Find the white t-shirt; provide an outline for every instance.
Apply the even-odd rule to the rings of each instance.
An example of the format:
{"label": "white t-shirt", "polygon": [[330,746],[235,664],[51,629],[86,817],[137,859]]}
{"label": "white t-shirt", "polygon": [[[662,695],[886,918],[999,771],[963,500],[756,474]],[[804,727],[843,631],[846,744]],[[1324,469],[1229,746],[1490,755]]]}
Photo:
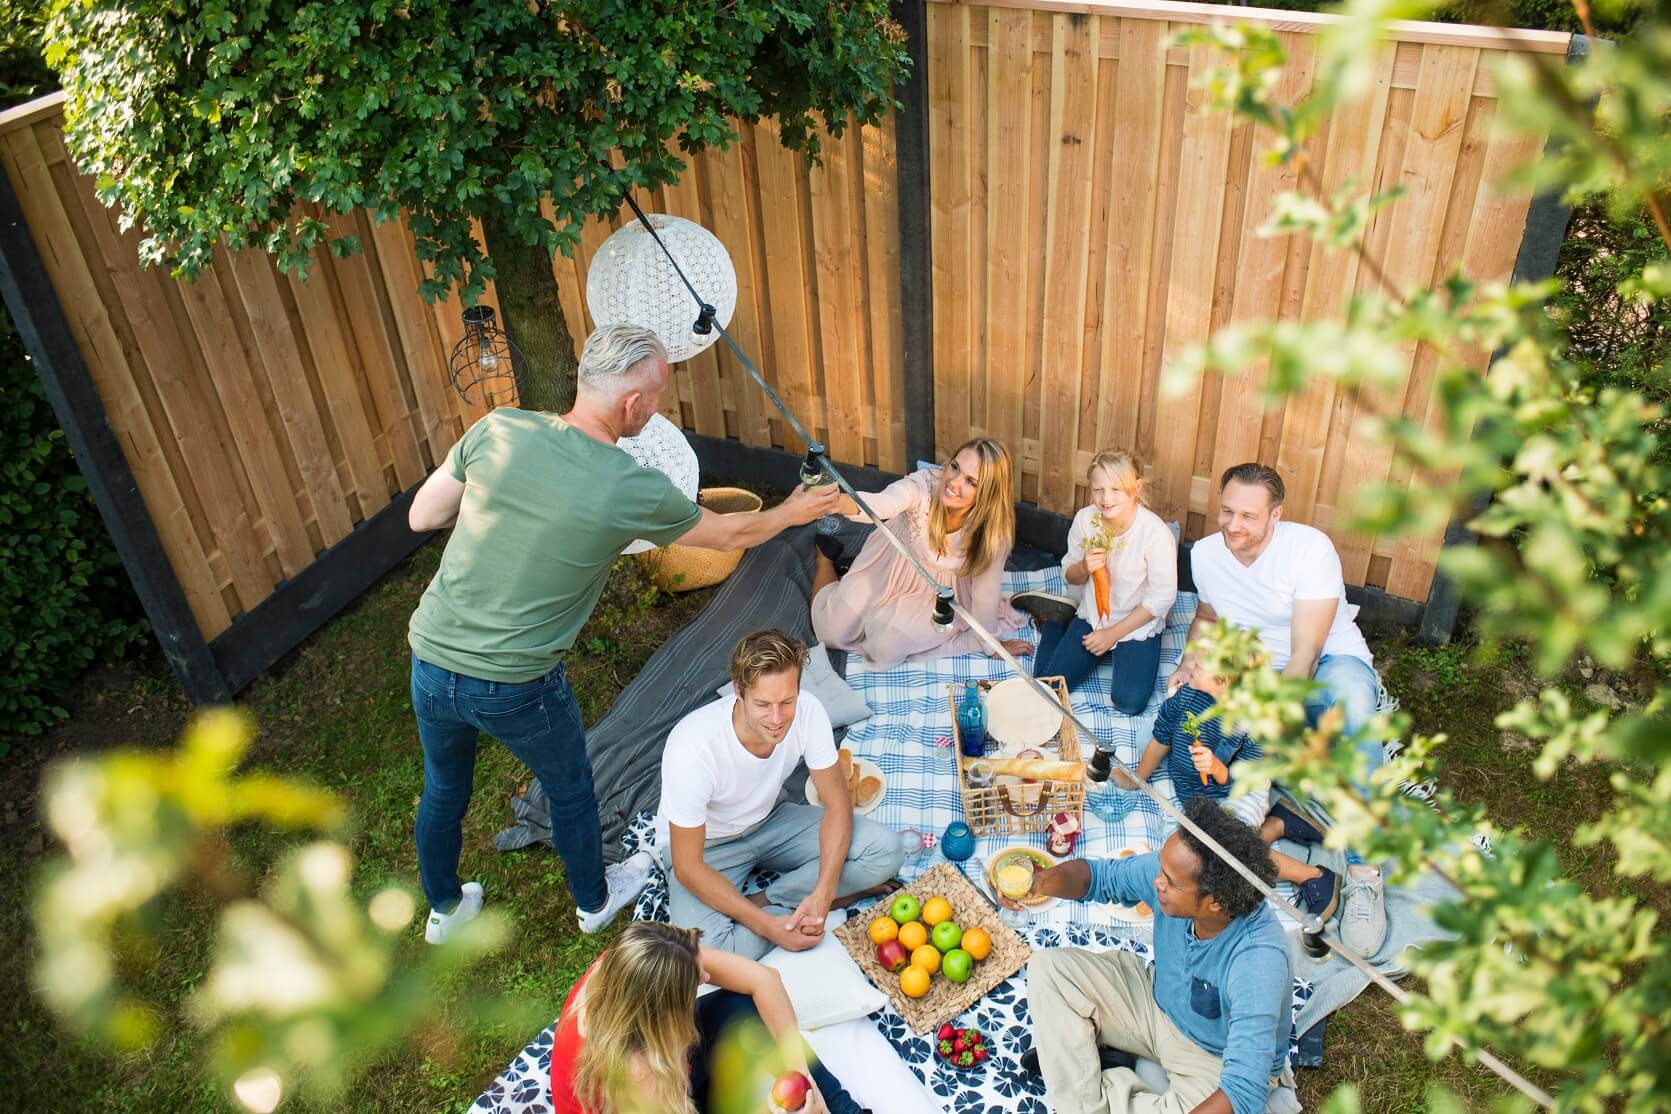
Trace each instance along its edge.
{"label": "white t-shirt", "polygon": [[804,758],[809,770],[827,769],[838,761],[830,719],[815,695],[803,690],[799,695],[795,717],[784,738],[765,759],[746,750],[733,727],[732,713],[738,698],[732,693],[689,713],[670,731],[662,760],[662,786],[657,825],[660,846],[668,848],[668,823],[686,827],[705,827],[705,840],[712,842],[740,834],[760,823],[771,813],[784,782]]}
{"label": "white t-shirt", "polygon": [[1251,566],[1245,566],[1229,551],[1220,532],[1197,541],[1191,549],[1191,569],[1200,600],[1233,625],[1257,630],[1275,668],[1284,669],[1291,655],[1291,629],[1294,601],[1337,598],[1339,605],[1320,654],[1355,656],[1373,665],[1372,653],[1354,621],[1358,609],[1346,601],[1340,557],[1326,534],[1310,526],[1280,520],[1269,543]]}
{"label": "white t-shirt", "polygon": [[[1114,625],[1141,604],[1149,610],[1154,619],[1128,633],[1121,641],[1144,640],[1162,632],[1177,592],[1177,543],[1171,528],[1150,509],[1139,506],[1133,519],[1124,532],[1114,540],[1108,555],[1110,570],[1110,612],[1107,622],[1098,620],[1093,582],[1089,579],[1077,589],[1082,594],[1077,616],[1094,629]],[[1062,566],[1064,570],[1082,561],[1100,522],[1100,513],[1094,505],[1079,509],[1070,526]]]}

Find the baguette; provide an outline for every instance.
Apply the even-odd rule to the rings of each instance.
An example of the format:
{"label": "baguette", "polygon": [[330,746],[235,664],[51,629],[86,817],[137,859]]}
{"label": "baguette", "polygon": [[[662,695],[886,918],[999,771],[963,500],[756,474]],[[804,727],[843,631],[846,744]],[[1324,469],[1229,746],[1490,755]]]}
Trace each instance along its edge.
{"label": "baguette", "polygon": [[998,758],[990,760],[995,775],[1015,776],[1032,781],[1048,780],[1063,781],[1077,781],[1083,777],[1084,767],[1083,762],[1043,759]]}

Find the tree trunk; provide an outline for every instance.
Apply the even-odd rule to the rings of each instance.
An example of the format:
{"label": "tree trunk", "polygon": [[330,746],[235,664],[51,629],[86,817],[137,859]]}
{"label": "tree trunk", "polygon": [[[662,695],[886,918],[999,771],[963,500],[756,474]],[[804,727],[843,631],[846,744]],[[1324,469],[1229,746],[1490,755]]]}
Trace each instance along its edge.
{"label": "tree trunk", "polygon": [[540,244],[525,242],[510,220],[490,215],[482,219],[487,250],[498,273],[495,281],[502,326],[524,355],[526,368],[521,408],[559,413],[568,410],[575,400],[577,360],[576,346],[562,308],[553,271],[553,259]]}

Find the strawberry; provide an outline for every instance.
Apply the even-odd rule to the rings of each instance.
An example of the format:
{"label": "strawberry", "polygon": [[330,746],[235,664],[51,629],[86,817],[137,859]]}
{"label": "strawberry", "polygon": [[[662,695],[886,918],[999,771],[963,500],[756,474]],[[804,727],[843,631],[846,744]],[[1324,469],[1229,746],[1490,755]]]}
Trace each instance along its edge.
{"label": "strawberry", "polygon": [[953,1039],[957,1032],[949,1022],[943,1024],[940,1028],[937,1034],[937,1038],[941,1041],[947,1041]]}
{"label": "strawberry", "polygon": [[953,1053],[953,1046],[951,1041],[943,1039],[938,1042],[938,1049],[940,1054],[944,1057],[950,1057]]}
{"label": "strawberry", "polygon": [[990,1055],[984,1046],[977,1046],[973,1051],[974,1058],[977,1063],[984,1061]]}
{"label": "strawberry", "polygon": [[966,1043],[961,1036],[952,1042],[953,1051],[960,1053],[964,1052],[967,1047]]}
{"label": "strawberry", "polygon": [[959,1066],[967,1068],[973,1065],[975,1061],[972,1054],[966,1051],[960,1054],[957,1061]]}

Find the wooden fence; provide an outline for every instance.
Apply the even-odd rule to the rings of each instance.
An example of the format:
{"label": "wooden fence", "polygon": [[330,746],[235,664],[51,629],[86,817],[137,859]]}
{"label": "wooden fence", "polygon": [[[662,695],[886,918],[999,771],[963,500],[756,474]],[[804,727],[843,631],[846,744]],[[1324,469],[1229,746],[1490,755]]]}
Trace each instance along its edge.
{"label": "wooden fence", "polygon": [[[1367,438],[1350,399],[1322,385],[1268,413],[1258,406],[1259,374],[1204,381],[1179,400],[1159,394],[1166,363],[1229,320],[1336,315],[1372,279],[1351,255],[1254,235],[1293,176],[1260,160],[1261,136],[1204,106],[1190,84],[1208,59],[1164,44],[1174,26],[1220,18],[1262,23],[1281,31],[1290,55],[1280,95],[1298,100],[1311,85],[1319,16],[1128,0],[999,0],[986,4],[900,0],[916,64],[895,117],[828,142],[819,168],[780,148],[772,124],[745,125],[733,150],[693,158],[681,183],[638,199],[646,209],[688,216],[713,230],[731,251],[740,285],[733,335],[838,461],[895,474],[979,431],[1005,438],[1021,460],[1018,495],[1048,512],[1071,513],[1083,497],[1084,464],[1098,446],[1132,446],[1156,465],[1158,502],[1197,537],[1214,519],[1217,472],[1246,458],[1274,462],[1289,484],[1288,516],[1334,533],[1349,581],[1414,601],[1427,596],[1441,539],[1363,539],[1338,528],[1354,491],[1392,472],[1388,456]],[[195,646],[212,694],[240,686],[419,542],[404,527],[404,501],[479,413],[448,384],[446,357],[461,334],[458,301],[423,304],[409,230],[360,215],[330,217],[333,234],[358,234],[365,254],[340,260],[320,252],[307,282],[280,274],[264,254],[223,252],[195,284],[137,265],[138,230],[123,232],[65,153],[60,96],[0,113],[0,162],[15,200],[0,199],[0,283],[36,350],[52,352],[87,389],[54,400],[86,469],[121,473],[100,503],[159,626]],[[1497,129],[1493,66],[1506,50],[1565,52],[1569,36],[1410,24],[1379,51],[1371,96],[1339,110],[1306,154],[1322,188],[1406,189],[1370,226],[1367,254],[1400,287],[1429,282],[1457,265],[1483,281],[1508,277],[1522,242],[1530,199],[1500,194],[1497,179],[1542,143]],[[719,345],[677,370],[666,412],[707,446],[782,468],[799,448],[728,350]],[[554,263],[562,303],[577,337],[592,328],[583,293],[587,265],[621,217],[589,223],[575,257]],[[1403,386],[1375,394],[1374,405],[1425,417],[1434,359],[1416,348]],[[186,620],[162,622],[154,602],[173,593]]]}
{"label": "wooden fence", "polygon": [[[365,212],[328,218],[334,235],[358,234],[366,252],[340,260],[321,249],[307,281],[281,274],[263,252],[222,252],[197,282],[177,282],[138,263],[139,230],[121,232],[63,146],[61,95],[0,116],[0,157],[203,637],[213,639],[432,469],[481,410],[462,402],[449,383],[446,358],[462,333],[457,299],[429,306],[415,295],[419,276],[410,234],[402,224],[374,222]],[[828,140],[823,167],[811,171],[766,128],[751,129],[731,152],[698,157],[679,185],[640,198],[647,209],[689,216],[717,232],[735,257],[740,289],[734,332],[791,406],[814,426],[838,459],[901,471],[904,456],[897,228],[891,124]],[[665,403],[669,417],[702,434],[782,447],[787,432],[729,352],[714,348],[679,369]],[[558,256],[555,267],[565,314],[580,337],[593,327],[582,293],[591,255],[621,220],[590,222],[574,259]]]}
{"label": "wooden fence", "polygon": [[[1258,157],[1271,138],[1206,107],[1191,81],[1213,60],[1205,50],[1166,49],[1169,31],[1186,24],[1233,18],[1277,29],[1288,52],[1278,97],[1291,104],[1311,89],[1316,37],[1330,17],[1188,4],[999,0],[991,4],[928,3],[928,67],[933,217],[935,431],[942,448],[975,429],[1020,447],[1022,497],[1067,515],[1082,503],[1086,465],[1099,446],[1132,447],[1153,464],[1158,502],[1196,538],[1215,523],[1218,473],[1231,464],[1256,458],[1277,466],[1288,486],[1287,516],[1334,534],[1349,584],[1374,586],[1410,600],[1426,598],[1441,538],[1399,540],[1354,536],[1338,528],[1356,490],[1389,476],[1391,460],[1368,437],[1349,399],[1321,384],[1272,412],[1258,405],[1259,374],[1205,380],[1181,399],[1160,396],[1163,367],[1232,320],[1336,315],[1374,281],[1349,253],[1318,248],[1302,237],[1259,238],[1276,194],[1297,187],[1293,169],[1271,167]],[[1371,96],[1341,108],[1305,155],[1325,192],[1346,184],[1407,191],[1369,227],[1368,254],[1401,290],[1441,278],[1458,265],[1478,280],[1506,280],[1515,262],[1531,198],[1500,193],[1501,176],[1540,150],[1543,140],[1498,130],[1492,72],[1507,48],[1565,53],[1570,36],[1412,23],[1379,50]],[[1402,388],[1377,393],[1376,404],[1422,418],[1427,412],[1433,353],[1407,352],[1410,369]]]}

